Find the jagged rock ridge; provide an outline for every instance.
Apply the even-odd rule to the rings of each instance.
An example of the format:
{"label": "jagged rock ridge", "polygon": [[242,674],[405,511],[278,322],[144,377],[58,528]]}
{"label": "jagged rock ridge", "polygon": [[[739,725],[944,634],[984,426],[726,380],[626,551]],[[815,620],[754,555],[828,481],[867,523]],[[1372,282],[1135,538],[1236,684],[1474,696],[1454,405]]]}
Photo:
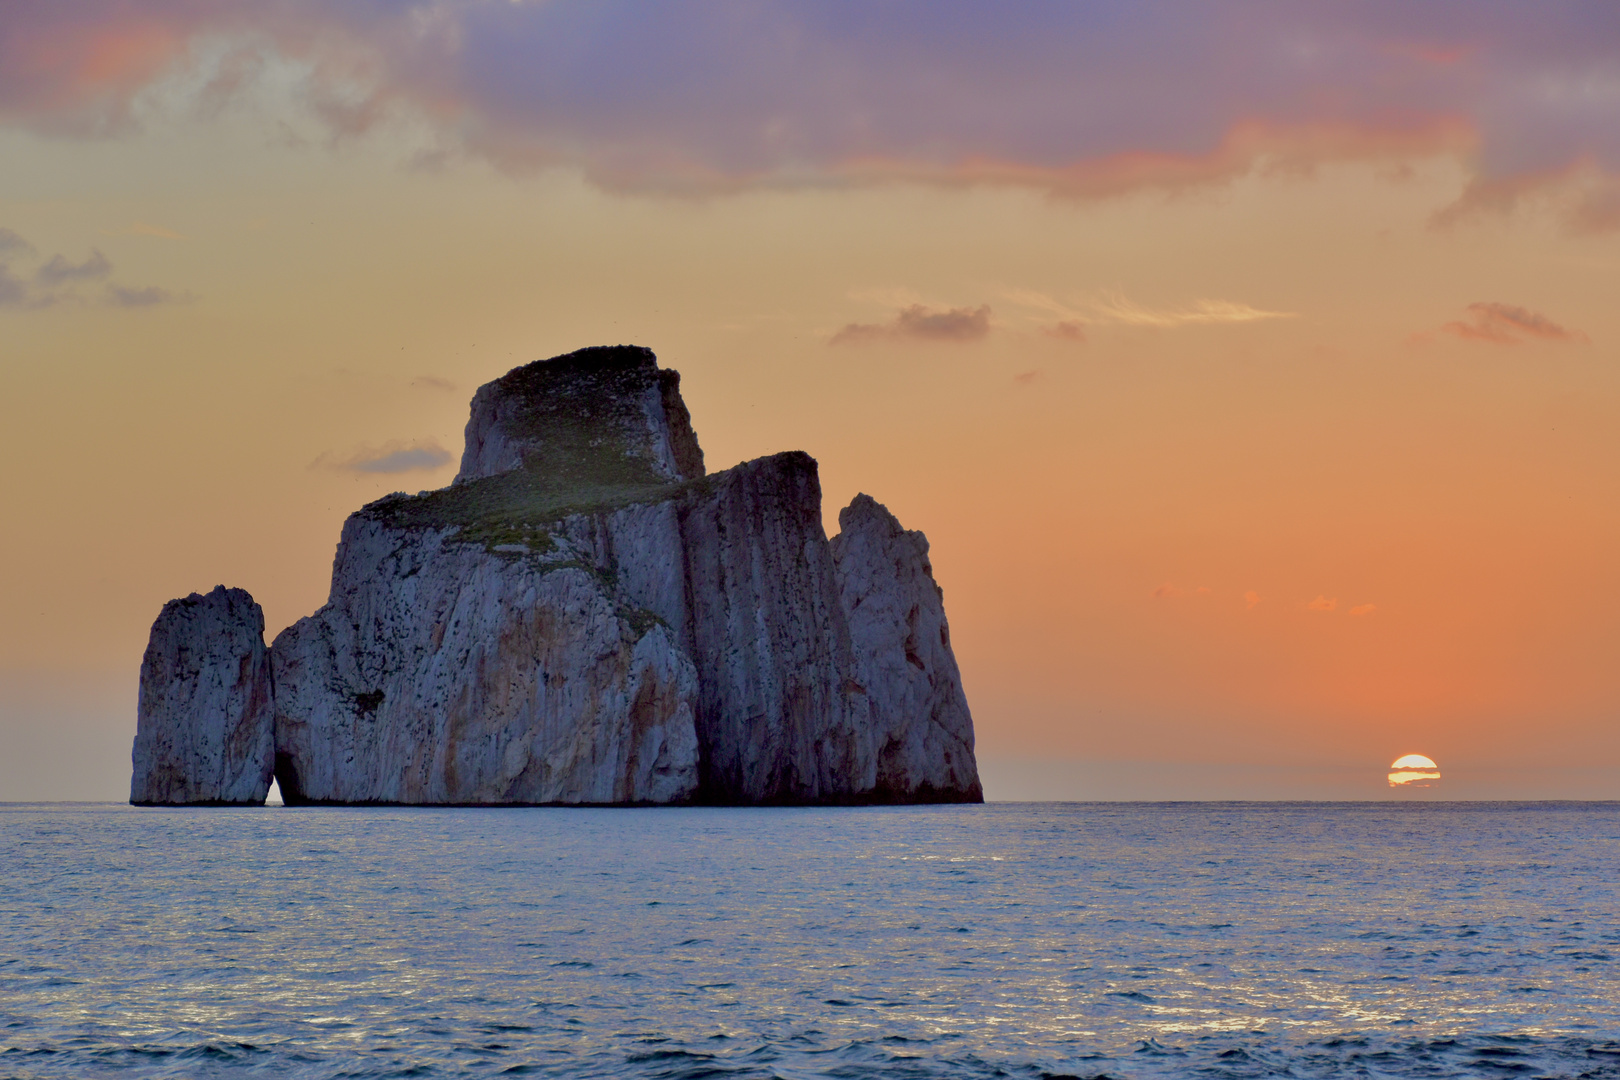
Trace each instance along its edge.
{"label": "jagged rock ridge", "polygon": [[817,463],[803,453],[777,454],[707,476],[675,373],[659,369],[650,349],[618,347],[586,350],[520,367],[480,389],[473,400],[461,470],[451,487],[415,496],[391,495],[352,515],[342,531],[327,605],[279,634],[268,653],[274,716],[268,723],[277,780],[287,803],[798,803],[980,800],[971,724],[923,534],[905,531],[882,506],[863,494],[840,514],[841,534],[830,543],[822,530]]}

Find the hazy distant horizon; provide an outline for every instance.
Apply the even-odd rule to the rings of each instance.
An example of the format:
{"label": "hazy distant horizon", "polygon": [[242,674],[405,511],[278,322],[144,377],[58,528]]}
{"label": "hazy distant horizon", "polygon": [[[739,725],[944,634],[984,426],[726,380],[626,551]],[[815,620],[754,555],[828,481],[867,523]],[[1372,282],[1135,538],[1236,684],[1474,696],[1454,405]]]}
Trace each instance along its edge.
{"label": "hazy distant horizon", "polygon": [[[1618,798],[1614,770],[1606,766],[1574,767],[1549,766],[1510,770],[1441,761],[1444,777],[1439,786],[1421,791],[1391,791],[1384,778],[1388,761],[1362,764],[1197,762],[1018,758],[979,754],[979,768],[987,802],[1101,801],[1308,801],[1351,802],[1540,801],[1547,800],[1610,801]],[[126,721],[107,722],[95,713],[80,713],[54,730],[44,730],[14,713],[0,714],[0,802],[122,802],[127,800],[134,723],[132,707]]]}

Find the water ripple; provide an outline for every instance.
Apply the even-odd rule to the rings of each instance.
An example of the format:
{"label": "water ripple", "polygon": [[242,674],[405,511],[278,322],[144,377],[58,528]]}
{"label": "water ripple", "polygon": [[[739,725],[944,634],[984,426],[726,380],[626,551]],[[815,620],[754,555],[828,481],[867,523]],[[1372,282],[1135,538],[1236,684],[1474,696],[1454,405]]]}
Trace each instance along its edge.
{"label": "water ripple", "polygon": [[1401,1077],[1620,1076],[1620,994],[1612,958],[1620,948],[1620,806],[1613,804],[1358,805],[1166,804],[768,810],[142,810],[113,806],[0,806],[0,1077],[549,1077],[718,1078]]}

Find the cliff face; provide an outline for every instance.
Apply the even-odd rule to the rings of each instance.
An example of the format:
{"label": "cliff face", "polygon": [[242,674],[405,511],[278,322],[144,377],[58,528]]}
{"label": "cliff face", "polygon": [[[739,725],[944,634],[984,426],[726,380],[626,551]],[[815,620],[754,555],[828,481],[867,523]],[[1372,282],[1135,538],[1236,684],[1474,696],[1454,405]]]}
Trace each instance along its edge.
{"label": "cliff face", "polygon": [[594,573],[573,562],[455,543],[453,531],[392,529],[357,514],[345,525],[328,605],[279,634],[272,649],[276,707],[276,771],[287,803],[612,803],[681,801],[697,787],[697,742],[692,721],[698,685],[693,665],[675,646],[667,629],[615,604]]}
{"label": "cliff face", "polygon": [[922,534],[905,532],[883,507],[862,495],[841,515],[842,535],[830,544],[823,533],[817,464],[803,453],[778,454],[707,476],[674,373],[660,370],[644,348],[592,349],[521,367],[479,390],[473,401],[461,471],[452,487],[416,496],[393,495],[356,512],[344,526],[327,605],[280,633],[270,651],[274,703],[274,769],[286,802],[520,804],[524,803],[978,801],[972,726]]}
{"label": "cliff face", "polygon": [[896,518],[869,496],[860,494],[839,514],[840,533],[830,544],[838,581],[840,604],[851,640],[856,675],[866,712],[858,726],[868,734],[876,753],[875,793],[899,798],[946,799],[955,792],[981,793],[975,763],[972,721],[951,647],[941,588],[934,582],[927,539],[921,532],[904,530]]}
{"label": "cliff face", "polygon": [[704,476],[703,457],[679,391],[679,373],[658,368],[650,349],[620,346],[588,348],[540,363],[522,366],[479,388],[472,401],[458,483],[529,467],[553,476],[581,474],[600,484],[615,474],[633,480],[676,481]]}
{"label": "cliff face", "polygon": [[848,635],[841,620],[832,562],[820,521],[820,490],[815,461],[800,452],[755,460],[673,491],[663,503],[567,519],[559,528],[582,558],[613,580],[622,602],[651,611],[670,627],[684,654],[693,658],[700,688],[695,724],[700,748],[700,799],[719,802],[804,802],[857,799],[868,789],[859,733],[852,724],[848,706],[851,660]]}
{"label": "cliff face", "polygon": [[221,586],[206,595],[195,594],[166,603],[152,629],[142,663],[130,801],[140,805],[263,804],[270,786],[273,758],[273,697],[269,658],[263,642],[263,612],[246,592]]}

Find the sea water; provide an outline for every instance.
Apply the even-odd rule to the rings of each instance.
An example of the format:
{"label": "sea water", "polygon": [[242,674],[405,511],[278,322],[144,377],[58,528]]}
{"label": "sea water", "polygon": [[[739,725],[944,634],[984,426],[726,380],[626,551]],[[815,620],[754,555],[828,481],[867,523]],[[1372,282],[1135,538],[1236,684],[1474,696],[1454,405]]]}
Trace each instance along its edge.
{"label": "sea water", "polygon": [[808,809],[138,809],[108,805],[0,806],[0,1077],[662,1077],[1620,1077],[1620,804],[1193,804],[1179,803]]}

